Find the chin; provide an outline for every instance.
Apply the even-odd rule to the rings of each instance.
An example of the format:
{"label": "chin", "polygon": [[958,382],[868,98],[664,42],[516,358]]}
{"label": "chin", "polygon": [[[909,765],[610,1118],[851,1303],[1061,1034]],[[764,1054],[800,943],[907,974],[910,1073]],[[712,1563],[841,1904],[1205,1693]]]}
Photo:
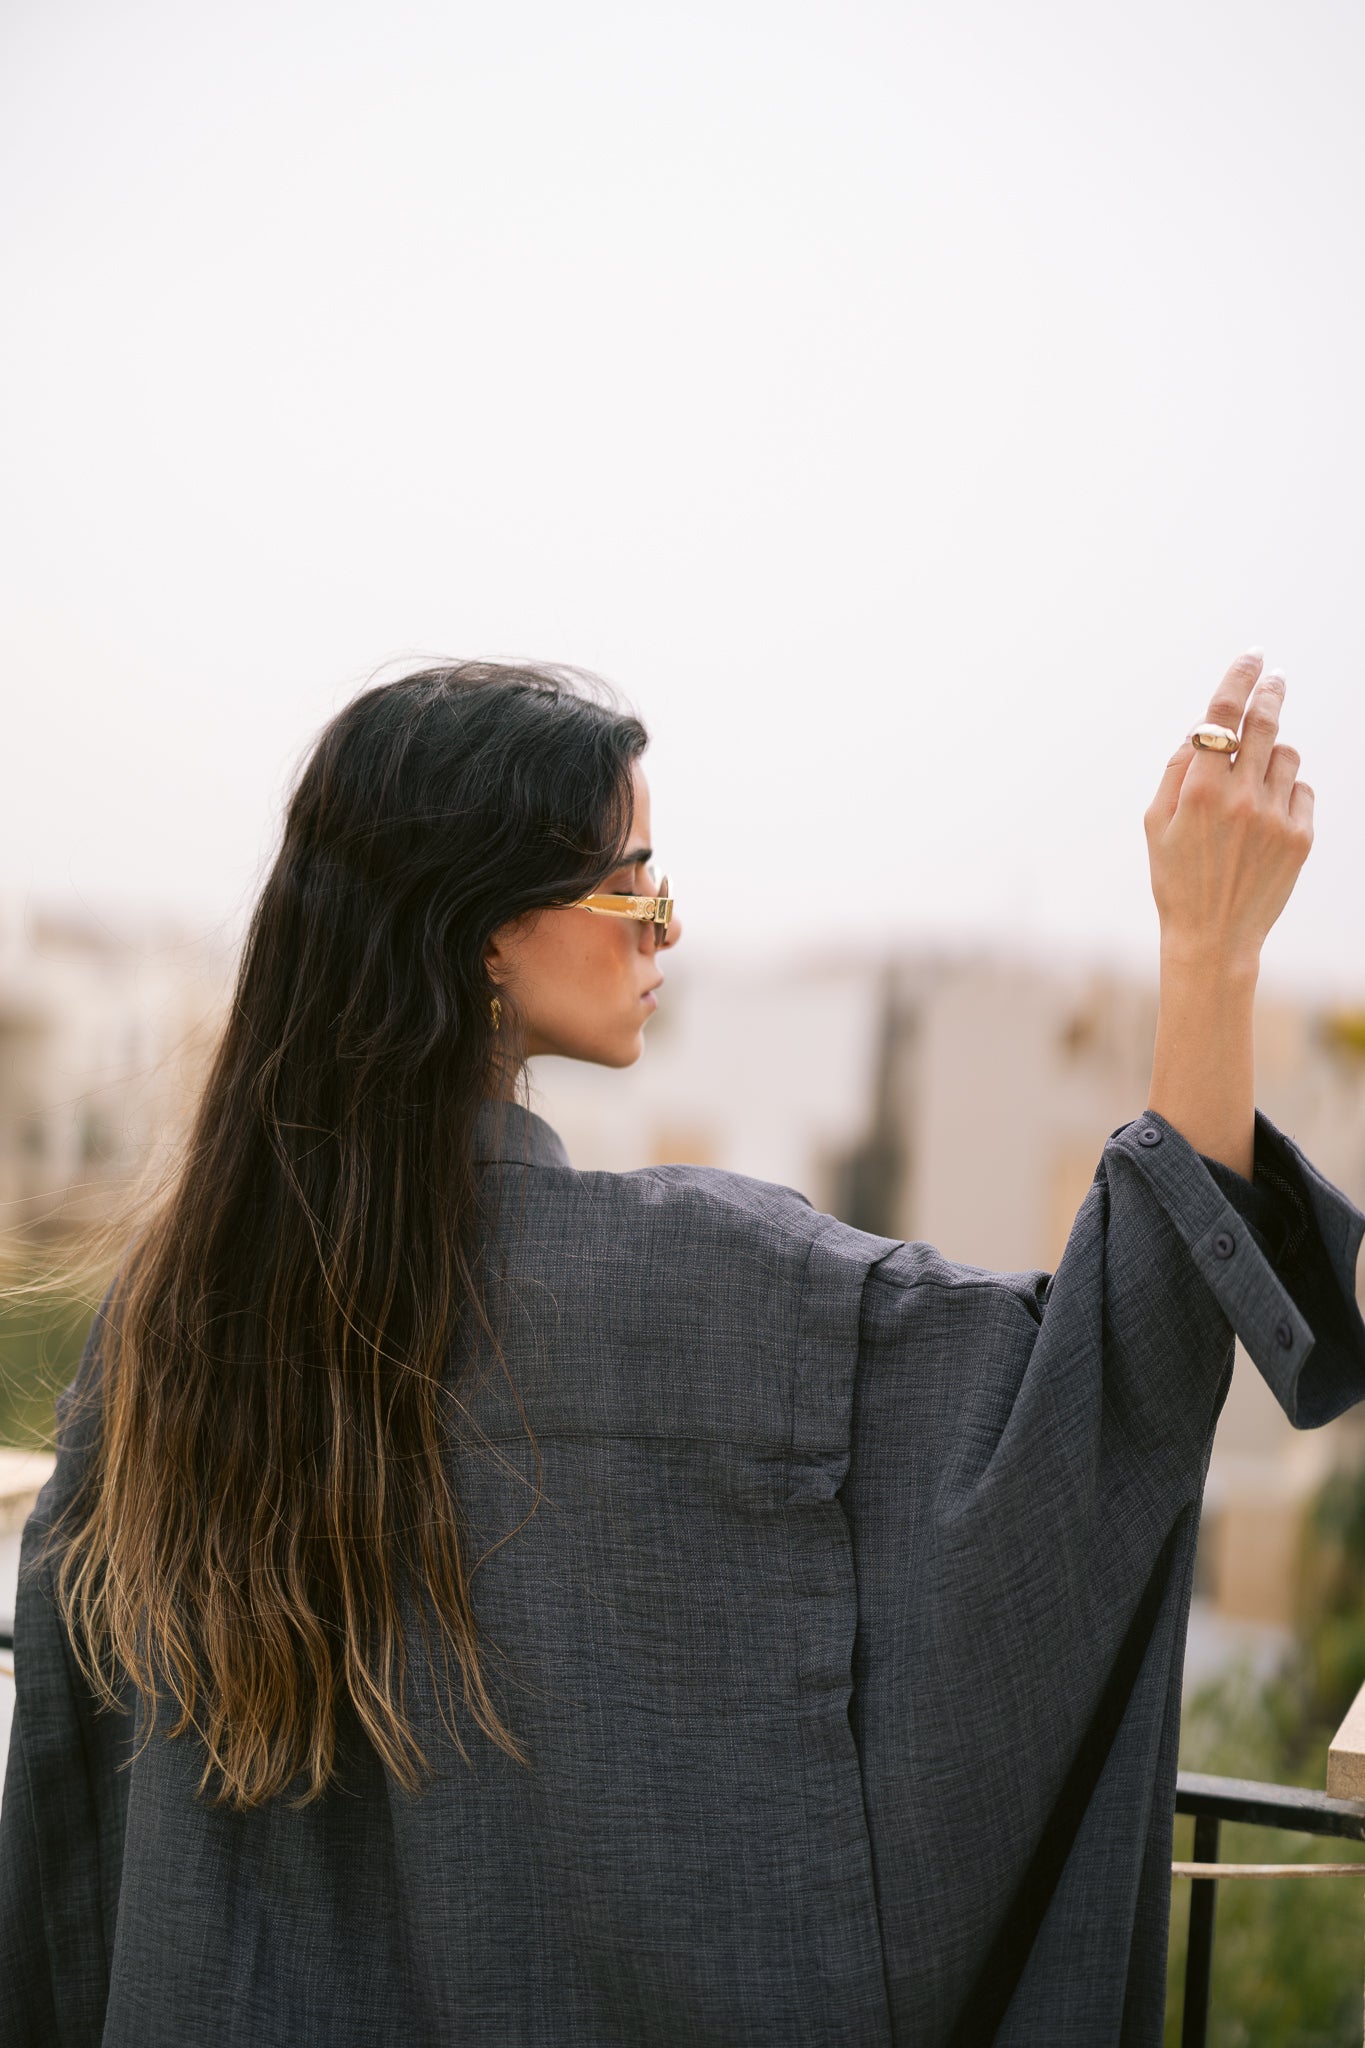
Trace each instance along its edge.
{"label": "chin", "polygon": [[639,1028],[631,1038],[621,1038],[611,1043],[571,1046],[562,1044],[541,1046],[536,1050],[553,1053],[558,1056],[615,1069],[623,1069],[638,1063],[644,1049],[643,1029]]}
{"label": "chin", "polygon": [[622,1050],[604,1058],[602,1063],[616,1068],[630,1067],[638,1062],[644,1050],[643,1032],[637,1032],[634,1039]]}

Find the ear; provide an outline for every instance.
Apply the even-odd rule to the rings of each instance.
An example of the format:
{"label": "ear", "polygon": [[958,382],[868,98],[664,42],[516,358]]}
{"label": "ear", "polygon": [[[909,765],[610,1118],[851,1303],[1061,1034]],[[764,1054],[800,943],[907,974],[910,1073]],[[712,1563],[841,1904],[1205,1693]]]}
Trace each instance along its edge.
{"label": "ear", "polygon": [[493,980],[502,981],[506,979],[512,956],[512,943],[516,929],[516,919],[497,928],[490,936],[485,945],[483,958],[486,971]]}

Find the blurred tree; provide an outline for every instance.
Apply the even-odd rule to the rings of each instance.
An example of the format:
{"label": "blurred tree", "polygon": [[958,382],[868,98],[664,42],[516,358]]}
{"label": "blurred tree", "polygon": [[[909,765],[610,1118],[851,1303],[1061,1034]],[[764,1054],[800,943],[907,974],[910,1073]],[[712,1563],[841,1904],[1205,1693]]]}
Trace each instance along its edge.
{"label": "blurred tree", "polygon": [[1306,1677],[1310,1692],[1307,1709],[1313,1719],[1337,1727],[1365,1680],[1365,1474],[1342,1470],[1331,1475],[1317,1494],[1307,1521],[1299,1572],[1299,1608],[1303,1639],[1308,1661]]}
{"label": "blurred tree", "polygon": [[1323,1041],[1332,1048],[1358,1060],[1365,1057],[1365,1010],[1357,1006],[1348,1006],[1327,1012],[1320,1021],[1320,1031]]}
{"label": "blurred tree", "polygon": [[0,1280],[0,1445],[52,1448],[55,1397],[74,1375],[94,1315],[89,1302],[71,1300],[34,1302],[14,1298],[12,1290]]}

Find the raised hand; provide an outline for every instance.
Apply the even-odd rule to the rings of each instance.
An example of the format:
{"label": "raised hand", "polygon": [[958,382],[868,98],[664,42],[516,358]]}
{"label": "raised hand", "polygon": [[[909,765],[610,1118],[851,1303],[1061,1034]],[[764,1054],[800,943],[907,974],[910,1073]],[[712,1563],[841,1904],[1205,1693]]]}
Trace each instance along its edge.
{"label": "raised hand", "polygon": [[1296,778],[1301,756],[1276,740],[1285,681],[1278,670],[1262,677],[1258,651],[1234,661],[1210,702],[1207,719],[1239,734],[1236,756],[1197,748],[1188,736],[1172,757],[1144,817],[1153,890],[1161,924],[1160,995],[1149,1104],[1200,1151],[1251,1178],[1254,1171],[1255,1106],[1253,1016],[1262,941],[1285,905],[1312,843],[1314,792]]}
{"label": "raised hand", "polygon": [[1144,818],[1152,885],[1160,919],[1163,953],[1221,957],[1231,963],[1258,962],[1263,940],[1283,909],[1313,842],[1314,791],[1296,778],[1301,755],[1277,740],[1285,683],[1279,670],[1262,675],[1259,652],[1235,660],[1211,699],[1207,720],[1239,732],[1241,743],[1235,756],[1197,748],[1188,736],[1172,756]]}

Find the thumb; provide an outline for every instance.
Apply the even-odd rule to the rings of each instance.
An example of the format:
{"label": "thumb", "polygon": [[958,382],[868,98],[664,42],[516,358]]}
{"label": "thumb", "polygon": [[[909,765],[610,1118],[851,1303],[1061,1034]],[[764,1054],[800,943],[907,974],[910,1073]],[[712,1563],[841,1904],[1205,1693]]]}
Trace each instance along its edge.
{"label": "thumb", "polygon": [[1146,814],[1146,820],[1149,825],[1168,826],[1175,813],[1184,777],[1197,751],[1192,738],[1188,737],[1170,758],[1152,802]]}

